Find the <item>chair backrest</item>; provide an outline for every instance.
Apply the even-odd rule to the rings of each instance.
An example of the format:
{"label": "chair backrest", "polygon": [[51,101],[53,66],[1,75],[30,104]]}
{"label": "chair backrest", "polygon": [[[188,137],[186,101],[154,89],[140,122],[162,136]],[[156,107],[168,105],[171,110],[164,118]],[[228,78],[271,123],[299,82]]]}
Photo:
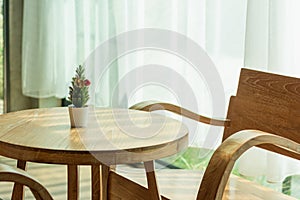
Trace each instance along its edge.
{"label": "chair backrest", "polygon": [[[230,119],[230,127],[225,127],[224,131],[223,140],[240,130],[251,129],[259,130],[275,134],[292,140],[300,144],[300,79],[291,77],[246,69],[242,68],[236,96],[231,97],[227,115],[227,119]],[[300,155],[272,145],[265,145],[260,147],[295,158],[300,159]]]}

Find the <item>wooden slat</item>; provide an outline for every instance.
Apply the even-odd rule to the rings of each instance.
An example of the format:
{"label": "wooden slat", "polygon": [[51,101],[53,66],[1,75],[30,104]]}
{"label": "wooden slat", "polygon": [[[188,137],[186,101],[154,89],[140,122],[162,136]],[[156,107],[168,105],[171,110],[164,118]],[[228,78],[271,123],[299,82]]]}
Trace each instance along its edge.
{"label": "wooden slat", "polygon": [[[231,97],[229,110],[228,115],[232,120],[231,122],[231,126],[226,128],[224,133],[223,140],[227,138],[231,135],[241,130],[253,129],[254,130],[259,130],[267,132],[287,138],[300,143],[298,123],[296,123],[292,116],[290,116],[291,109],[285,106],[277,106],[256,100],[256,101],[246,99],[239,97]],[[261,145],[260,147],[288,156],[293,158],[300,159],[300,155],[272,145]]]}
{"label": "wooden slat", "polygon": [[225,127],[225,131],[223,140],[240,130],[249,129],[255,129],[268,132],[288,138],[299,143],[300,143],[299,131],[300,117],[300,79],[296,78],[246,69],[242,69],[239,82],[237,94],[236,96],[231,98],[227,116],[231,121],[230,127]]}
{"label": "wooden slat", "polygon": [[[300,125],[300,79],[278,75],[246,69],[242,69],[238,89],[237,96],[231,98],[228,110],[227,118],[231,120],[231,124],[230,127],[225,127],[224,131],[223,140],[241,130],[251,129],[264,131],[284,137],[300,143],[299,131]],[[276,147],[272,145],[262,145],[261,147],[293,158],[300,159],[300,155],[289,152],[281,148]]]}
{"label": "wooden slat", "polygon": [[276,74],[247,69],[242,69],[241,71],[237,94],[236,96],[252,99],[259,99],[274,102],[278,102],[278,104],[285,103],[299,103],[300,93],[300,82],[299,78],[290,77]]}

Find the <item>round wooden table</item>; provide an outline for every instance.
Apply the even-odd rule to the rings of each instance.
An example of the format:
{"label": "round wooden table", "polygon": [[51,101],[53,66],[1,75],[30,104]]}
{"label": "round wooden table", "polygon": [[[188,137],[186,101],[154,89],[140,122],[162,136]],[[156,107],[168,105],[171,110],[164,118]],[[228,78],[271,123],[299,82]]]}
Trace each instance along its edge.
{"label": "round wooden table", "polygon": [[[33,162],[55,164],[64,164],[68,166],[68,199],[78,199],[78,165],[91,165],[92,181],[92,199],[106,199],[107,179],[109,170],[109,166],[119,164],[142,162],[148,167],[148,172],[153,166],[153,160],[169,156],[177,153],[188,146],[188,129],[181,122],[161,115],[133,110],[125,109],[91,108],[89,110],[89,119],[87,127],[83,128],[70,128],[69,116],[67,108],[32,109],[5,114],[0,116],[0,155],[18,160],[18,168],[25,169],[27,161]],[[16,185],[14,188],[13,198],[20,200],[23,191],[22,186]]]}

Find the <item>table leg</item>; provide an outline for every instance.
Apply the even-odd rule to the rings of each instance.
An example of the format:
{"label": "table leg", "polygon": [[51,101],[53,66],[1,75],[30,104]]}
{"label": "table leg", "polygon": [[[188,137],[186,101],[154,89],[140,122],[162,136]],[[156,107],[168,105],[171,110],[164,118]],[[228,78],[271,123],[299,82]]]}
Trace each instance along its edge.
{"label": "table leg", "polygon": [[[15,200],[23,200],[24,198],[24,188],[22,184],[15,183],[13,189],[12,198],[10,199]],[[17,168],[24,170],[26,169],[26,161],[18,160],[17,163]]]}
{"label": "table leg", "polygon": [[105,165],[101,165],[101,200],[107,200],[108,196],[107,196],[108,180],[109,175],[110,167]]}
{"label": "table leg", "polygon": [[79,198],[79,193],[78,188],[79,184],[78,175],[78,166],[76,165],[68,165],[67,172],[68,170],[68,200],[78,200]]}
{"label": "table leg", "polygon": [[92,176],[91,174],[92,178],[91,182],[92,188],[92,200],[99,200],[100,198],[100,190],[101,192],[100,187],[100,165],[92,165],[91,170]]}
{"label": "table leg", "polygon": [[150,192],[151,199],[160,200],[161,198],[161,196],[160,196],[157,184],[155,172],[154,161],[146,161],[148,162],[144,162],[144,165],[146,172],[148,187],[148,188]]}
{"label": "table leg", "polygon": [[92,165],[92,200],[99,200],[99,199],[103,200],[107,200],[107,189],[108,177],[110,168],[109,167],[105,165],[101,165],[101,174],[100,171],[100,165]]}

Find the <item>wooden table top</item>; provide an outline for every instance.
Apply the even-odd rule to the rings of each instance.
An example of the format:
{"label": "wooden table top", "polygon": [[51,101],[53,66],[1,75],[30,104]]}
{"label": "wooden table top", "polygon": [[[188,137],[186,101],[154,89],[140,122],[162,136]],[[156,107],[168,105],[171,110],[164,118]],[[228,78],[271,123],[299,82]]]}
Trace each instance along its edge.
{"label": "wooden table top", "polygon": [[90,108],[89,113],[89,121],[86,128],[70,128],[69,116],[67,108],[50,108],[46,109],[36,109],[14,112],[6,114],[0,116],[0,154],[9,157],[28,161],[39,162],[65,164],[94,164],[98,162],[108,164],[131,163],[157,159],[177,153],[188,145],[188,130],[185,125],[178,121],[161,115],[133,110],[123,109],[95,108]]}

